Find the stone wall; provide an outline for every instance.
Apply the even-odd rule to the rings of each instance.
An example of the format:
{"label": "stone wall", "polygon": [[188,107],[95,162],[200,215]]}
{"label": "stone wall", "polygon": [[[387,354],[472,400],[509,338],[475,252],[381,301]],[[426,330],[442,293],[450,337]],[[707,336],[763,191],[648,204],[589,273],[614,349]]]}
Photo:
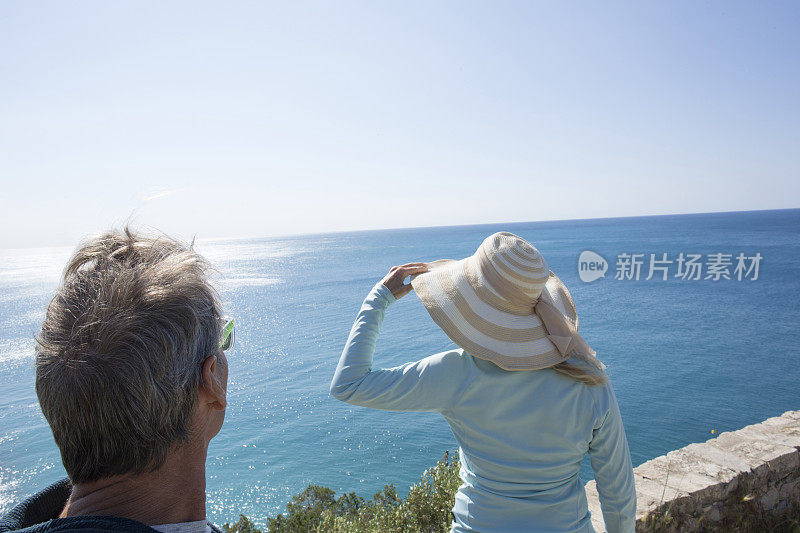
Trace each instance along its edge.
{"label": "stone wall", "polygon": [[[800,411],[788,411],[782,415],[735,431],[723,433],[703,443],[695,443],[648,461],[634,469],[637,492],[637,531],[706,531],[747,530],[755,524],[784,525],[788,513],[796,517],[800,506]],[[606,532],[594,480],[585,485],[594,527],[598,533]]]}

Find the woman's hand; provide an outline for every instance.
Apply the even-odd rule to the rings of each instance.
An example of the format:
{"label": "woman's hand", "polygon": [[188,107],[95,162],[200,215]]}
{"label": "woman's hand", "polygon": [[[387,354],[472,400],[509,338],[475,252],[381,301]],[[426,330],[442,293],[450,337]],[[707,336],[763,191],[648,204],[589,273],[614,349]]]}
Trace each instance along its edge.
{"label": "woman's hand", "polygon": [[388,274],[381,281],[392,293],[397,300],[409,293],[412,289],[411,284],[404,284],[404,280],[409,276],[427,272],[428,268],[426,263],[409,263],[404,265],[392,267]]}

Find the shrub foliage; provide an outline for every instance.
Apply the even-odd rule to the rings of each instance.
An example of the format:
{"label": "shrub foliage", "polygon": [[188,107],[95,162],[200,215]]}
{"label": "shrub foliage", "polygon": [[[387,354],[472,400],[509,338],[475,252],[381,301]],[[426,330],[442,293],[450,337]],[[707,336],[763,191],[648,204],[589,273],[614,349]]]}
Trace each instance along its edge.
{"label": "shrub foliage", "polygon": [[[450,512],[454,504],[455,494],[461,482],[458,474],[460,466],[457,457],[452,457],[448,451],[438,463],[423,474],[419,482],[413,485],[405,499],[400,499],[393,484],[387,485],[370,499],[366,500],[352,492],[336,497],[335,492],[327,487],[310,485],[287,504],[287,513],[266,519],[269,533],[357,533],[392,532],[446,533],[450,528],[452,518]],[[239,521],[233,525],[225,524],[222,529],[226,533],[262,533],[244,516],[240,516]]]}

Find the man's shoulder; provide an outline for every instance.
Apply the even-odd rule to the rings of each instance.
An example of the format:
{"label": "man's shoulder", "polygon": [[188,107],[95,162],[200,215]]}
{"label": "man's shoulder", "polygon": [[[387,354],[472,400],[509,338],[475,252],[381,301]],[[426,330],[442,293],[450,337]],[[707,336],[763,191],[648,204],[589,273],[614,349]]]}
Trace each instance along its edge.
{"label": "man's shoulder", "polygon": [[124,518],[99,516],[82,516],[78,517],[56,518],[21,529],[12,529],[6,531],[18,533],[90,533],[114,531],[137,533],[158,533],[153,529],[140,522]]}
{"label": "man's shoulder", "polygon": [[[25,530],[51,521],[60,514],[72,490],[72,485],[67,477],[52,484],[21,502],[5,514],[0,520],[0,533]],[[30,531],[38,531],[41,529],[30,529]]]}
{"label": "man's shoulder", "polygon": [[[59,518],[72,490],[72,485],[67,477],[56,482],[28,498],[13,508],[0,519],[0,533],[64,533],[71,532],[90,533],[106,531],[125,531],[133,533],[158,533],[154,529],[140,522],[126,518],[107,516],[83,516]],[[220,532],[215,526],[211,525],[212,531]]]}
{"label": "man's shoulder", "polygon": [[[80,517],[56,518],[21,529],[0,530],[16,533],[94,533],[114,531],[137,533],[158,533],[158,531],[143,523],[126,518],[99,516],[82,516]],[[217,527],[209,523],[212,533],[222,533]]]}

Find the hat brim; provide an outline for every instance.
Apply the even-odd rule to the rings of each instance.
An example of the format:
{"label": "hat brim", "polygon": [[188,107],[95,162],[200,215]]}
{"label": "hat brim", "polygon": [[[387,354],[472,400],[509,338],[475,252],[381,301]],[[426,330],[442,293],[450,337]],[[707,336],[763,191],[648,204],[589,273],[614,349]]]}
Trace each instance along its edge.
{"label": "hat brim", "polygon": [[[441,260],[430,263],[428,271],[413,277],[411,283],[415,292],[436,324],[459,346],[473,356],[491,361],[505,370],[534,370],[553,366],[567,359],[546,336],[547,332],[540,319],[531,309],[530,314],[521,315],[502,310],[481,299],[469,280],[472,257],[460,260]],[[551,272],[543,290],[551,294],[561,294],[560,287],[569,295],[559,279]]]}

